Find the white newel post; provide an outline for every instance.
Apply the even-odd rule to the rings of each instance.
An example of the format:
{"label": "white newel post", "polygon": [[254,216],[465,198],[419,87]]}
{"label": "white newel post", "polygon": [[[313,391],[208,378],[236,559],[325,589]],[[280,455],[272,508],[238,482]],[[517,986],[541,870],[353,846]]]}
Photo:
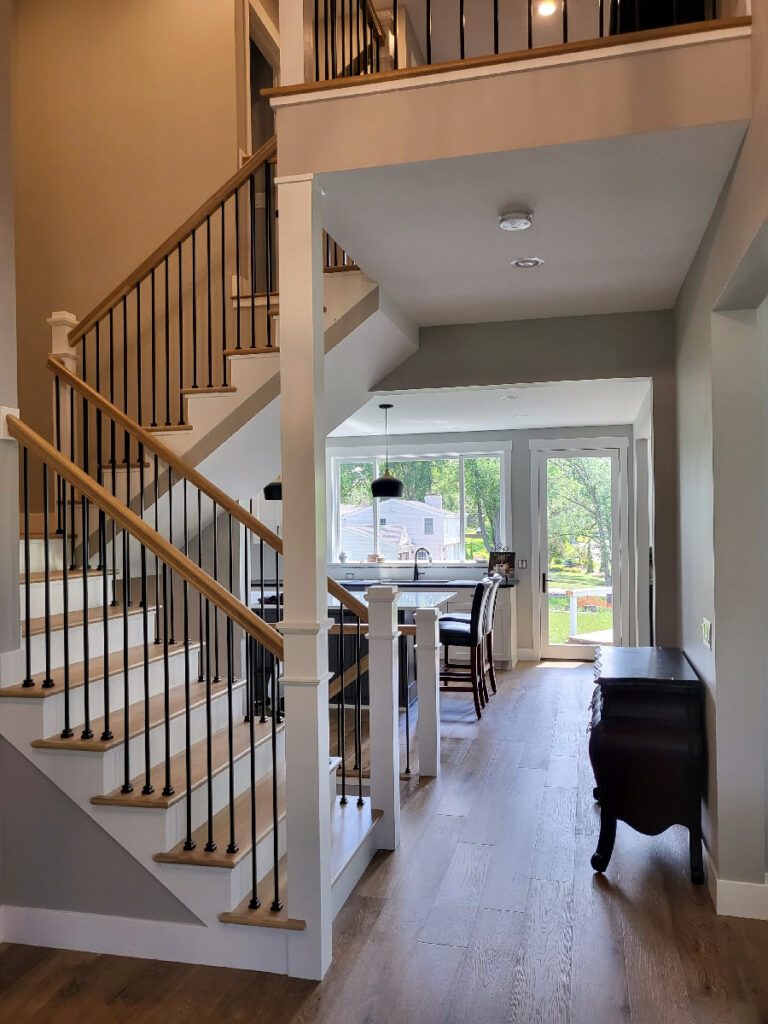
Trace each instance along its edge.
{"label": "white newel post", "polygon": [[424,608],[415,611],[416,633],[416,671],[418,691],[418,711],[417,736],[420,776],[440,776],[440,745],[441,739],[440,724],[439,661],[439,611],[433,608]]}
{"label": "white newel post", "polygon": [[318,208],[319,191],[311,176],[277,180],[280,219],[279,271],[281,314],[281,411],[284,557],[283,561],[285,662],[283,676],[286,718],[287,897],[289,916],[306,920],[306,930],[288,934],[289,974],[300,977],[321,979],[331,962],[332,934],[329,792],[328,631],[325,504],[324,344],[322,302],[322,231]]}
{"label": "white newel post", "polygon": [[390,586],[377,586],[369,589],[367,593],[369,608],[369,671],[370,795],[372,808],[384,812],[378,826],[378,844],[380,848],[395,850],[399,844],[400,806],[399,695],[398,633],[396,603],[398,589]]}

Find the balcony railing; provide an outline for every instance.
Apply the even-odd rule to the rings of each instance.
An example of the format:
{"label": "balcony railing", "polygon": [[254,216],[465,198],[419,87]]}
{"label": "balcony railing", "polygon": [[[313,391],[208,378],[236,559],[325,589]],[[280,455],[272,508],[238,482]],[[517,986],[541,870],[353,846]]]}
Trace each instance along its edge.
{"label": "balcony railing", "polygon": [[408,5],[391,0],[391,8],[374,8],[368,0],[314,0],[314,74],[317,82],[376,74],[382,72],[483,58],[654,30],[665,31],[676,27],[716,21],[730,12],[723,9],[725,0],[410,0]]}

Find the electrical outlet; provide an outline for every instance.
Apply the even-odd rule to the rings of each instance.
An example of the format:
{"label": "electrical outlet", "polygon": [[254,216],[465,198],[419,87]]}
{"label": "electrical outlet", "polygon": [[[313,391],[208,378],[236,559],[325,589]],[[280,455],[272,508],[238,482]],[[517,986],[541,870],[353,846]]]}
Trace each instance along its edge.
{"label": "electrical outlet", "polygon": [[528,563],[527,559],[518,559],[517,564],[518,569],[528,569]]}
{"label": "electrical outlet", "polygon": [[705,617],[702,617],[702,642],[708,649],[712,650],[712,622]]}

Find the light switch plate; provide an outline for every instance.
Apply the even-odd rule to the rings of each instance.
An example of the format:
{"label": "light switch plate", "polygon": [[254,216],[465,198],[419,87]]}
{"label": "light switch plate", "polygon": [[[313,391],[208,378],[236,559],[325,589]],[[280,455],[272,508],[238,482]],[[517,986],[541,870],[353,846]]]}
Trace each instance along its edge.
{"label": "light switch plate", "polygon": [[520,569],[528,569],[528,563],[527,559],[518,559],[517,566]]}
{"label": "light switch plate", "polygon": [[705,617],[702,617],[702,642],[708,649],[712,650],[712,622]]}

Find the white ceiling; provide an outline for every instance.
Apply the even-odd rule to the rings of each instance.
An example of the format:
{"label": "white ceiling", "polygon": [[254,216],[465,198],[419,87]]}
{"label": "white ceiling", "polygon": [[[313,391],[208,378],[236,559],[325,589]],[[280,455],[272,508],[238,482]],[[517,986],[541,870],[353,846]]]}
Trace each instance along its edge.
{"label": "white ceiling", "polygon": [[460,432],[524,430],[557,427],[595,426],[630,424],[634,422],[649,391],[650,382],[642,380],[598,380],[494,387],[443,389],[391,392],[375,396],[331,433],[330,437],[348,437],[381,436],[383,432],[383,415],[378,403],[385,401],[394,404],[389,416],[389,435]]}
{"label": "white ceiling", "polygon": [[[324,193],[324,224],[329,232],[420,326],[671,308],[703,234],[743,136],[745,124],[730,123],[684,130],[445,160],[363,169],[320,176]],[[501,232],[497,214],[516,203],[534,210],[534,227],[523,233]],[[543,256],[546,265],[532,271],[511,268],[510,259],[529,255]]]}

